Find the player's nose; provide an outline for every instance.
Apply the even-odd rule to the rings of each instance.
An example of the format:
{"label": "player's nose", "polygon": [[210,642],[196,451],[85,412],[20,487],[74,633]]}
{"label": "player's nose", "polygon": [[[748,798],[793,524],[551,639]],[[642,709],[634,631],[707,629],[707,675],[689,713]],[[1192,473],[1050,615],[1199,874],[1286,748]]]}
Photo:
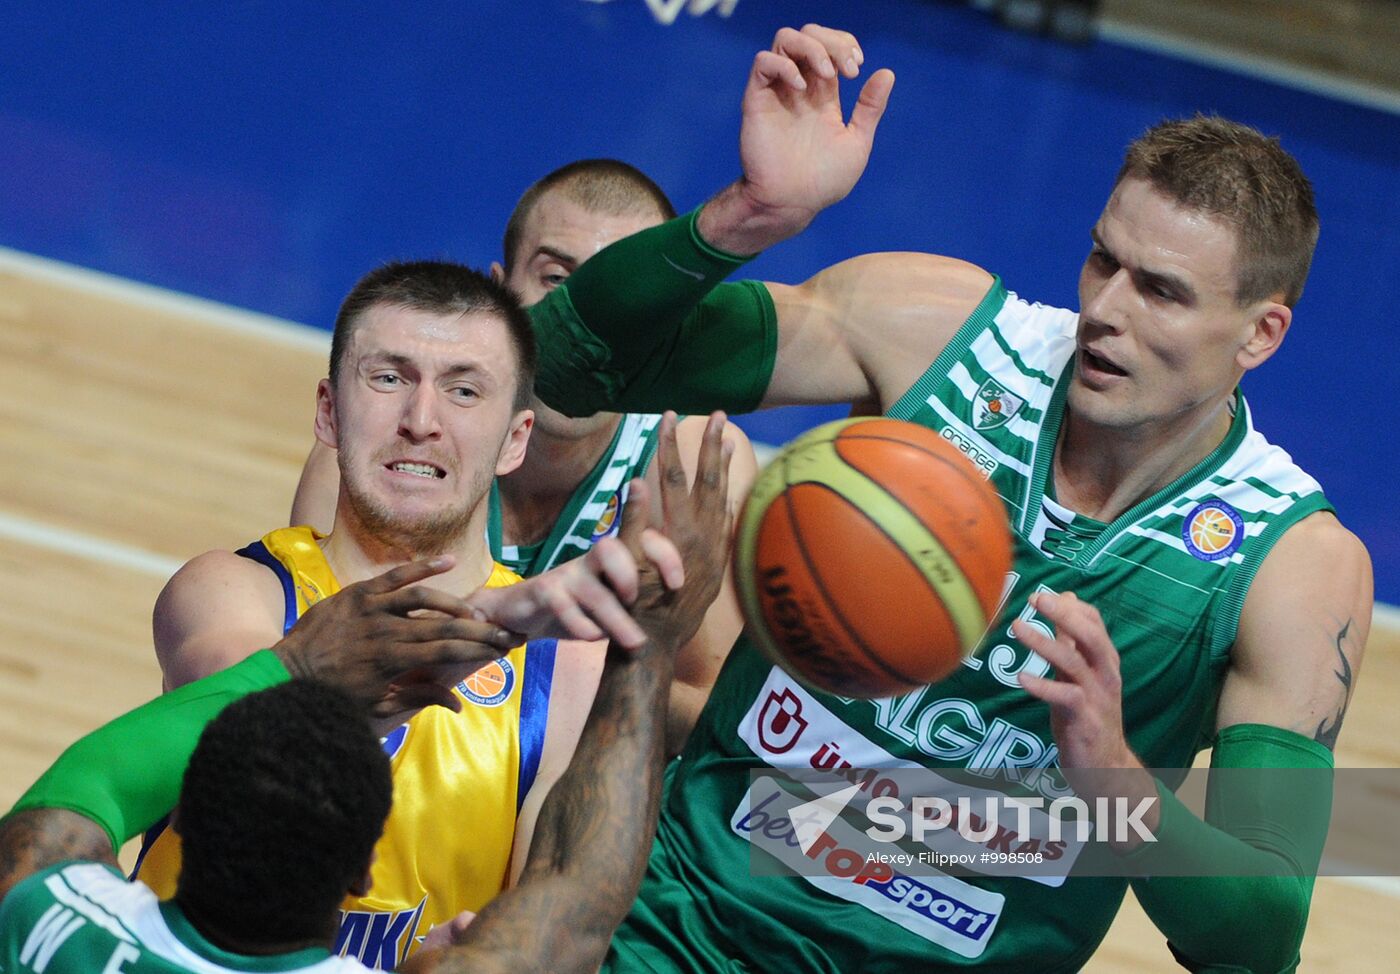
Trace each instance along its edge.
{"label": "player's nose", "polygon": [[1125,268],[1119,268],[1086,295],[1081,311],[1082,319],[1102,328],[1115,331],[1121,330],[1126,320],[1128,303],[1136,292],[1130,275]]}
{"label": "player's nose", "polygon": [[442,431],[436,392],[429,384],[419,384],[404,401],[399,423],[399,434],[412,441],[421,441],[435,439],[441,436]]}

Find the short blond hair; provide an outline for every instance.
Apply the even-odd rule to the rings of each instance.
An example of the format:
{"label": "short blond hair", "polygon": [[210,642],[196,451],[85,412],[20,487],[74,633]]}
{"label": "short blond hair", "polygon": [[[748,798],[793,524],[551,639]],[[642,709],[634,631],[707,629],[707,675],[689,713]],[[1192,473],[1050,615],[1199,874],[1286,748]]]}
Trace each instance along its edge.
{"label": "short blond hair", "polygon": [[1236,301],[1243,306],[1281,293],[1285,305],[1292,307],[1301,296],[1320,230],[1312,186],[1295,158],[1282,148],[1278,139],[1215,115],[1198,115],[1193,118],[1165,121],[1151,128],[1129,146],[1117,179],[1140,178],[1181,206],[1205,212],[1235,227],[1238,237]]}

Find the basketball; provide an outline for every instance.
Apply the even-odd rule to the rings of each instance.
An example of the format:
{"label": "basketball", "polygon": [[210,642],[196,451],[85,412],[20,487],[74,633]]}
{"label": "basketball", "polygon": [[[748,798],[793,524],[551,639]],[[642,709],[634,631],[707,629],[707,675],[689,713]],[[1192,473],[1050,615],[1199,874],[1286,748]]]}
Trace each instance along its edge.
{"label": "basketball", "polygon": [[762,470],[740,515],[734,553],[735,578],[750,637],[778,664],[809,687],[847,697],[880,698],[900,694],[947,677],[978,644],[995,611],[1011,561],[1011,537],[1003,502],[981,472],[937,432],[899,420],[861,417],[824,424],[793,441]]}

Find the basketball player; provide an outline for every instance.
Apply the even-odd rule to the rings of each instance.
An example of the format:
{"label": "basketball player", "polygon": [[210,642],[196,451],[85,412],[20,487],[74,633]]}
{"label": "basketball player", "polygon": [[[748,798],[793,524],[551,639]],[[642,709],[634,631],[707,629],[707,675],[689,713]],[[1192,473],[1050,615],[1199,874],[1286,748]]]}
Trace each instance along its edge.
{"label": "basketball player", "polygon": [[[577,635],[594,639],[605,630],[625,645],[635,645],[641,632],[619,601],[635,597],[639,578],[632,556],[615,538],[597,546],[586,557],[516,586],[517,576],[492,561],[484,539],[489,484],[519,463],[534,419],[526,406],[535,356],[527,318],[510,292],[488,278],[455,264],[390,264],[362,278],[342,305],[332,343],[330,377],[318,386],[317,437],[337,450],[342,476],[333,532],[321,539],[305,528],[278,529],[238,553],[211,552],[194,559],[172,578],[156,603],[154,623],[156,648],[169,689],[219,670],[280,638],[305,609],[350,583],[413,558],[450,553],[456,565],[432,581],[445,592],[471,592],[470,603],[496,624],[533,637],[556,616]],[[479,911],[504,885],[513,844],[528,845],[528,834],[517,835],[516,819],[533,788],[539,796],[566,766],[588,707],[563,709],[578,722],[546,721],[550,704],[578,691],[568,675],[580,646],[559,645],[551,639],[534,639],[486,665],[446,694],[462,712],[431,708],[402,723],[402,713],[378,726],[392,760],[398,797],[378,851],[372,893],[348,902],[338,948],[390,968],[416,945],[410,929],[422,933],[465,910]],[[137,874],[161,896],[172,895],[178,870],[178,838],[160,826],[148,837]],[[675,582],[675,552],[662,535],[644,531],[641,542]],[[471,807],[471,829],[464,833],[459,809]]]}
{"label": "basketball player", "polygon": [[[866,83],[848,126],[842,122],[837,75],[854,76],[862,55],[851,35],[814,27],[783,31],[755,61],[743,102],[742,178],[692,215],[605,249],[534,311],[543,351],[537,392],[561,412],[662,408],[679,395],[686,409],[874,400],[886,414],[935,428],[989,472],[1013,519],[1016,550],[1003,608],[980,651],[946,681],[891,701],[855,701],[806,692],[742,641],[730,656],[674,774],[641,898],[615,939],[611,970],[927,969],[941,965],[998,970],[1078,970],[1107,930],[1129,882],[1121,878],[921,878],[753,877],[748,836],[784,823],[764,818],[748,791],[750,769],[837,760],[964,767],[1049,797],[1080,769],[1123,769],[1082,797],[1156,798],[1145,822],[1158,841],[1138,846],[1135,832],[1113,847],[1140,876],[1172,861],[1248,863],[1255,878],[1161,876],[1133,887],[1189,970],[1290,971],[1298,962],[1318,850],[1289,848],[1296,803],[1249,803],[1227,794],[1205,822],[1156,785],[1145,767],[1184,768],[1208,745],[1214,767],[1330,767],[1371,621],[1372,579],[1367,551],[1339,522],[1317,483],[1256,432],[1238,382],[1279,350],[1303,286],[1318,230],[1310,183],[1276,141],[1217,117],[1159,124],[1134,143],[1091,233],[1076,312],[1027,303],[984,269],[947,257],[907,253],[857,256],[796,287],[748,282],[718,288],[688,317],[679,298],[695,300],[743,258],[801,229],[819,209],[843,197],[863,169],[893,78],[879,71]],[[588,369],[554,351],[589,344],[602,349]],[[722,354],[729,365],[722,378],[704,367]]]}
{"label": "basketball player", "polygon": [[[493,558],[521,576],[529,577],[584,554],[594,542],[616,532],[629,480],[644,476],[656,487],[651,467],[661,415],[600,412],[586,418],[567,418],[532,397],[529,405],[535,417],[528,448],[518,467],[493,482],[488,529]],[[549,173],[526,189],[511,214],[504,233],[501,263],[492,264],[492,278],[509,286],[527,307],[535,304],[603,246],[677,215],[661,188],[636,168],[614,159],[577,160]],[[668,715],[668,753],[678,753],[743,622],[728,580],[693,642],[678,656]],[[334,452],[318,442],[308,458],[289,522],[329,530],[334,511],[338,476]],[[724,437],[736,445],[729,479],[735,508],[747,493],[757,467],[752,448],[740,428],[728,425]],[[687,470],[692,471],[705,425],[704,416],[682,419],[677,433]],[[596,670],[572,674],[579,689],[597,679]],[[570,699],[586,709],[587,695],[580,692]],[[602,664],[596,653],[578,660]],[[528,817],[535,810],[528,804],[522,813]]]}
{"label": "basketball player", "polygon": [[[310,609],[312,627],[299,626],[277,646],[148,704],[71,747],[0,825],[0,969],[15,974],[368,970],[358,962],[330,957],[338,904],[348,887],[363,893],[373,850],[392,802],[389,760],[365,724],[366,703],[379,698],[387,674],[470,654],[432,642],[382,646],[383,614],[366,633],[354,590],[413,601],[418,590],[394,591],[428,574],[428,566],[415,562]],[[519,885],[493,902],[455,945],[410,958],[401,971],[593,971],[603,955],[611,931],[636,895],[660,792],[665,700],[674,650],[695,629],[717,590],[724,566],[723,547],[707,543],[726,526],[723,450],[717,435],[706,444],[696,490],[666,489],[668,524],[681,526],[688,578],[680,592],[641,600],[634,610],[647,638],[635,651],[613,645],[573,762],[544,807],[534,851]],[[162,903],[141,883],[126,883],[116,869],[114,850],[179,791],[185,860],[174,899]],[[388,621],[401,629],[433,635],[441,621],[388,613]],[[466,622],[461,629],[502,643],[508,636],[489,623]],[[111,755],[142,752],[142,767],[115,770]],[[442,597],[443,606],[469,616],[465,600]],[[287,680],[292,672],[327,681]]]}

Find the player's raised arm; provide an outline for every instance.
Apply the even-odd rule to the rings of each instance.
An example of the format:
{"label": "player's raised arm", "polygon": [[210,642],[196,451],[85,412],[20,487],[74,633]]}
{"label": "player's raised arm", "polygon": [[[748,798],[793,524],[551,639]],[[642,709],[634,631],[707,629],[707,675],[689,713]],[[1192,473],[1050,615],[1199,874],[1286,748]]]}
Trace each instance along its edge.
{"label": "player's raised arm", "polygon": [[821,210],[843,199],[857,183],[869,159],[877,126],[886,108],[895,78],[887,68],[876,71],[865,83],[847,122],[840,99],[839,80],[857,78],[865,57],[854,35],[810,23],[799,31],[786,27],[777,32],[771,50],[756,54],[743,97],[740,137],[741,177],[704,206],[696,223],[702,238],[715,248],[735,254],[754,254],[801,232]]}
{"label": "player's raised arm", "polygon": [[865,85],[848,124],[839,105],[839,75],[855,76],[863,56],[851,35],[811,25],[801,31],[781,30],[772,50],[759,53],[745,93],[741,144],[744,175],[695,213],[618,241],[583,264],[566,283],[531,310],[542,353],[536,392],[551,406],[573,416],[609,409],[747,412],[762,406],[876,399],[887,406],[929,365],[922,356],[944,346],[989,293],[993,279],[984,271],[962,261],[916,253],[870,255],[832,266],[800,286],[721,281],[755,252],[801,230],[823,208],[845,196],[863,170],[894,77],[887,71],[876,72]]}
{"label": "player's raised arm", "polygon": [[[630,907],[639,886],[656,819],[665,733],[665,705],[675,650],[692,636],[719,588],[729,548],[713,539],[728,536],[727,471],[730,450],[719,435],[723,422],[713,423],[700,455],[694,489],[688,488],[685,472],[675,452],[674,416],[667,418],[658,456],[666,531],[685,557],[686,584],[676,592],[655,581],[643,585],[634,613],[649,636],[645,645],[632,652],[612,644],[599,687],[572,762],[543,804],[527,864],[517,885],[492,901],[448,949],[417,954],[402,970],[409,972],[591,972],[599,967],[614,929]],[[645,507],[649,488],[636,480],[633,495]],[[641,540],[636,518],[627,539],[634,548]]]}
{"label": "player's raised arm", "polygon": [[[669,697],[666,742],[668,757],[680,753],[708,698],[724,662],[743,628],[743,620],[733,588],[732,572],[726,571],[720,592],[712,604],[695,636],[683,646],[676,656],[673,681]],[[727,424],[723,427],[722,438],[734,445],[729,469],[728,506],[731,517],[736,519],[757,475],[757,460],[752,446],[738,425]],[[702,416],[692,416],[681,421],[676,428],[680,459],[690,480],[694,481],[706,436],[712,434],[709,420]],[[654,466],[648,472],[649,479],[658,475],[658,469]]]}
{"label": "player's raised arm", "polygon": [[649,529],[633,551],[618,538],[606,538],[593,545],[583,556],[510,586],[478,589],[465,601],[480,618],[486,618],[529,639],[556,638],[592,641],[611,638],[624,648],[636,648],[647,642],[647,634],[628,610],[638,597],[644,574],[651,569],[668,588],[680,588],[685,579],[681,555],[671,540],[659,531]]}
{"label": "player's raised arm", "polygon": [[864,169],[874,131],[894,77],[878,71],[868,84],[848,126],[839,99],[839,77],[855,77],[864,56],[851,35],[810,25],[801,31],[780,30],[771,50],[758,53],[744,94],[741,145],[744,175],[701,210],[619,241],[584,263],[566,284],[530,309],[542,353],[535,391],[546,403],[573,417],[611,409],[704,413],[716,408],[734,412],[751,411],[762,401],[776,343],[777,316],[769,293],[756,281],[715,288],[754,253],[803,229],[821,208],[845,196]]}
{"label": "player's raised arm", "polygon": [[[592,705],[606,655],[606,646],[571,644],[559,650],[550,701],[550,718],[535,779],[520,807],[511,859],[509,885],[516,885],[527,861],[536,824],[545,799],[571,761]],[[726,570],[719,594],[713,601],[695,635],[676,653],[667,707],[666,756],[679,754],[744,623],[732,590],[730,573]],[[676,453],[688,482],[694,482],[705,448],[717,436],[734,448],[728,471],[728,509],[735,517],[754,480],[756,462],[752,448],[736,425],[717,421],[716,417],[691,416],[674,425]],[[629,498],[623,520],[630,537],[646,514]],[[644,482],[653,496],[660,496],[662,462],[649,464]],[[664,455],[670,456],[669,425],[662,425],[657,444],[666,444]]]}

